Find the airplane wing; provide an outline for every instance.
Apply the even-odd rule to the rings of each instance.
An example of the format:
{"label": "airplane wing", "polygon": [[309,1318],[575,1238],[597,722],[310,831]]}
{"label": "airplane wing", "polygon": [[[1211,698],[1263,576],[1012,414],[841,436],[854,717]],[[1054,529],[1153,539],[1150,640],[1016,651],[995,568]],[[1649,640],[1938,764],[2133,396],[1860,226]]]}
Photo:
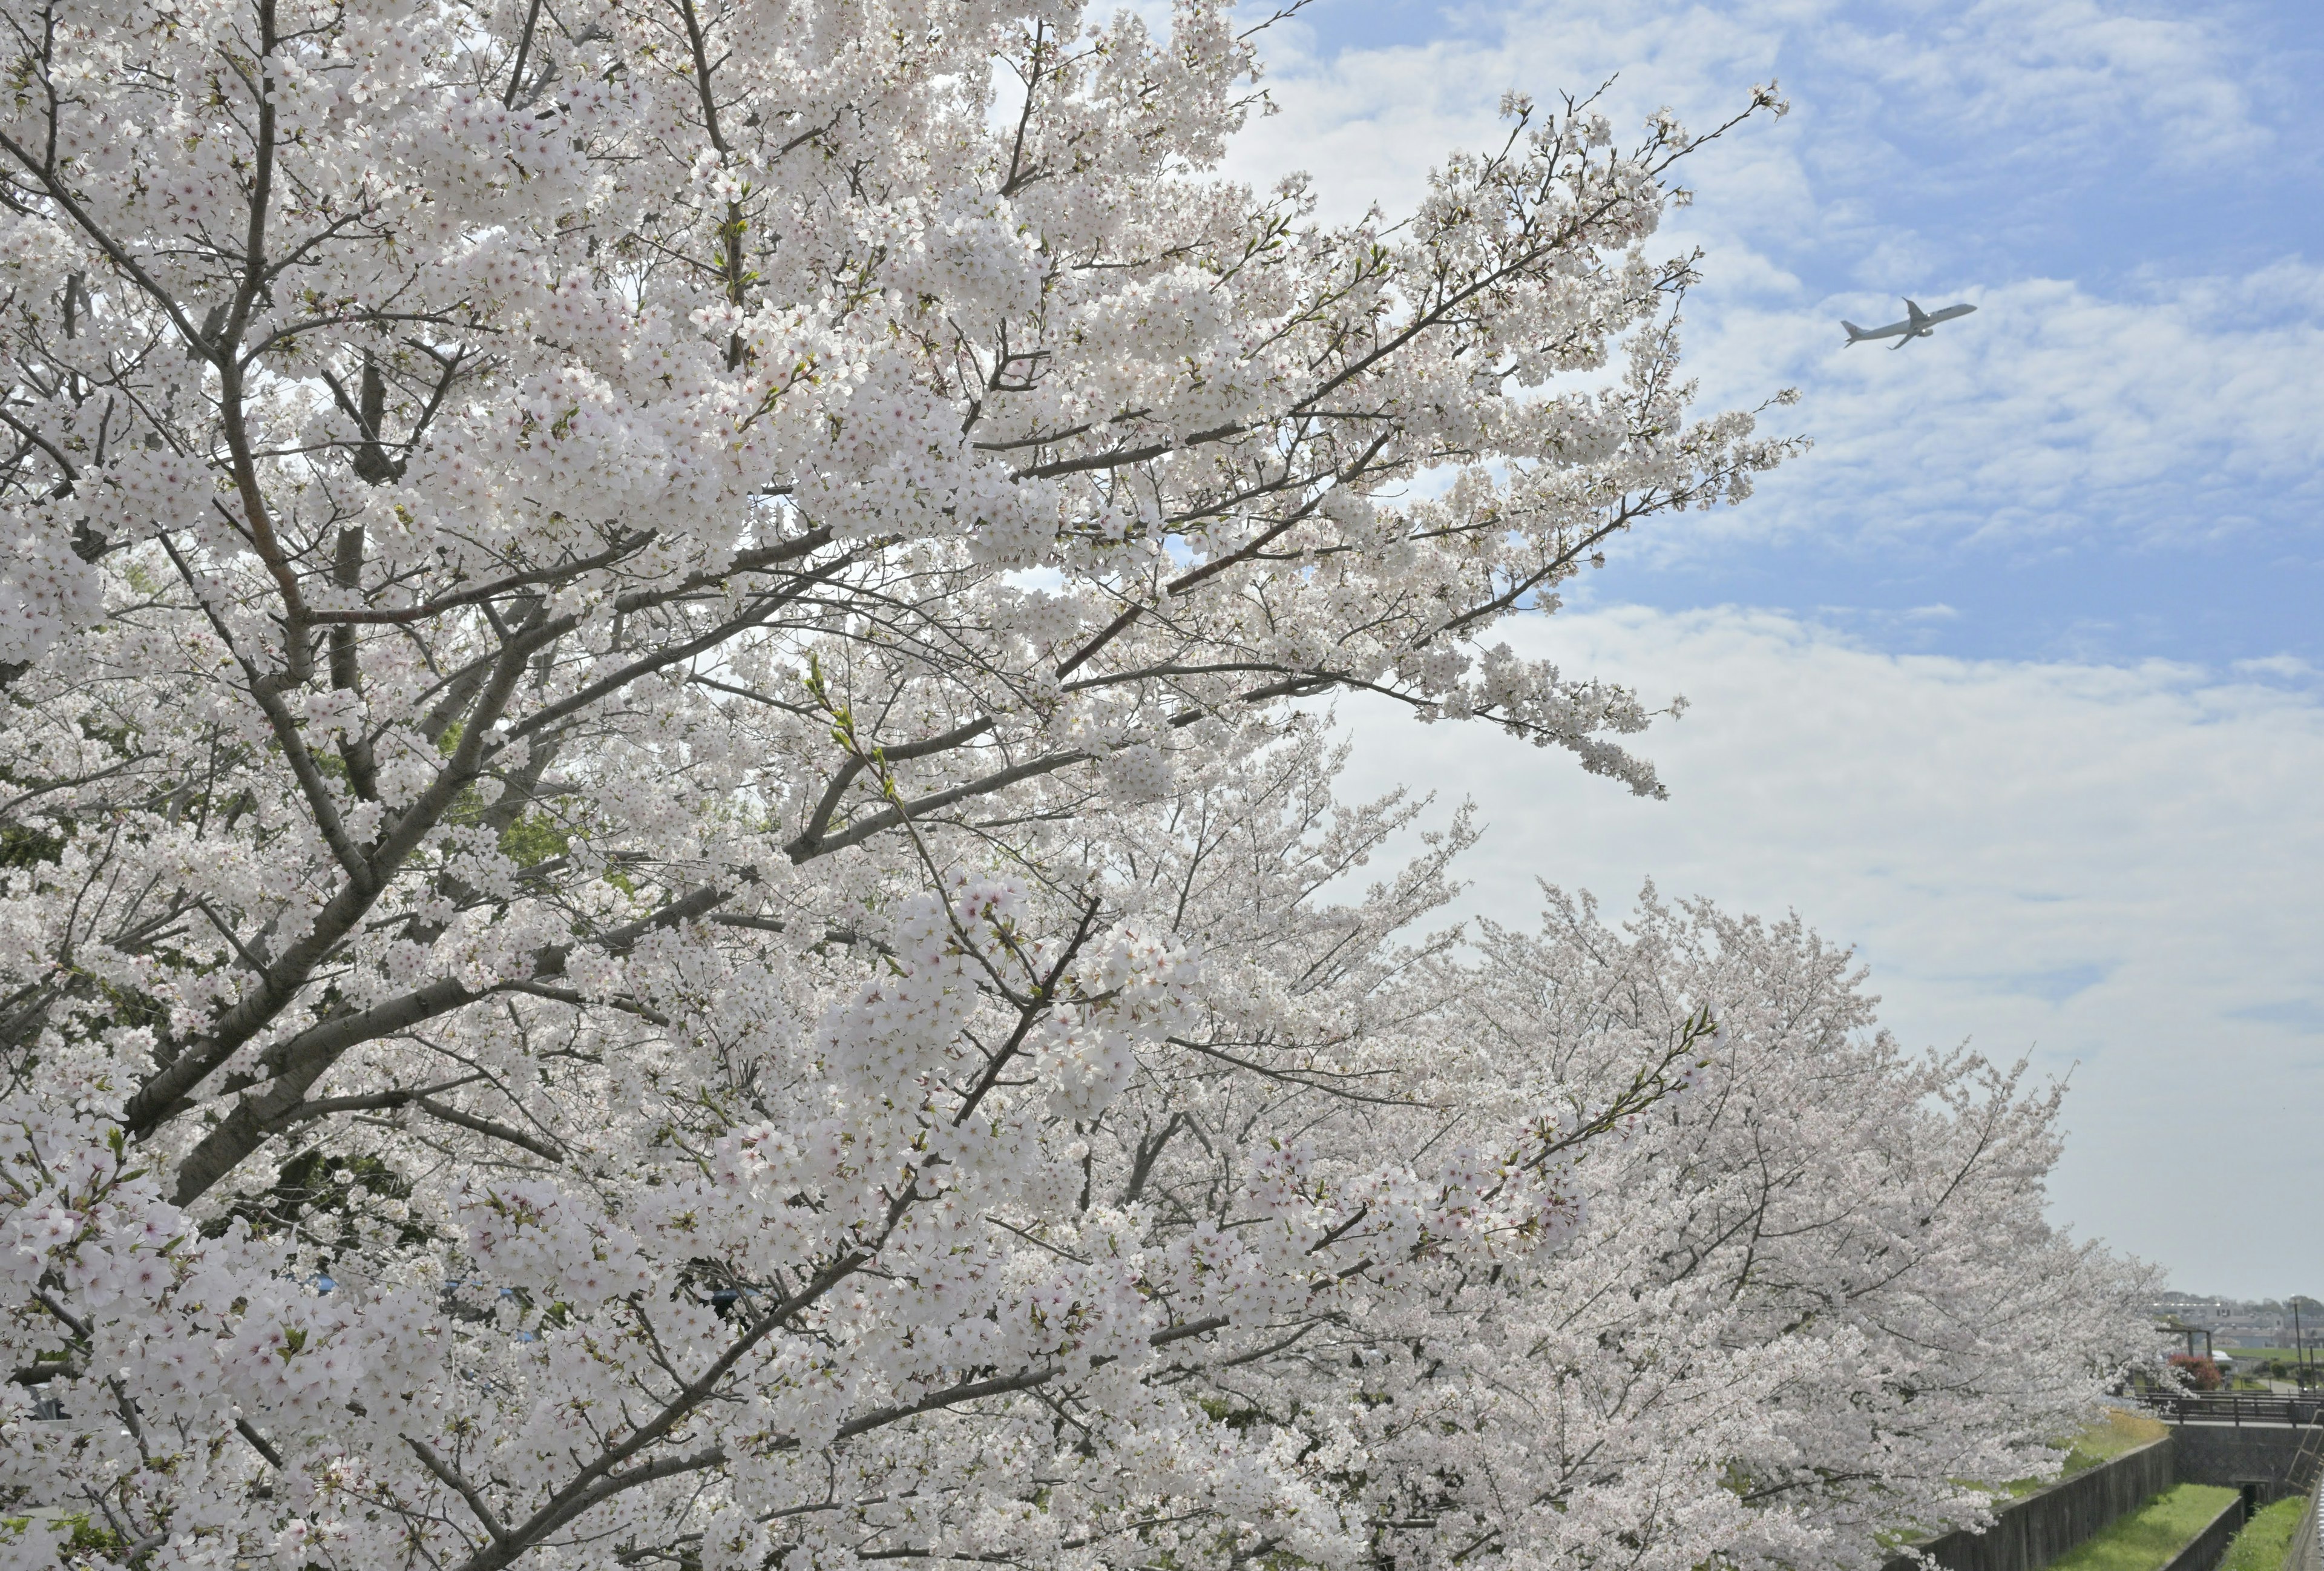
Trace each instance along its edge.
{"label": "airplane wing", "polygon": [[1916,329],[1925,325],[1929,319],[1929,315],[1913,300],[1907,298],[1904,301],[1907,307],[1912,325]]}

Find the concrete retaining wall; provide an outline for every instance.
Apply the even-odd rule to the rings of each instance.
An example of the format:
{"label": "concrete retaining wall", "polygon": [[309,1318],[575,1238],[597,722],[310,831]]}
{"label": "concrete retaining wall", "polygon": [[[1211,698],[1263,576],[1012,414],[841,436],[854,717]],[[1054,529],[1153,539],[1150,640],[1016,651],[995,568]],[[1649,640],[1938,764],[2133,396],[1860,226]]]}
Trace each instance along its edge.
{"label": "concrete retaining wall", "polygon": [[2214,1571],[2245,1521],[2244,1502],[2238,1499],[2232,1502],[2184,1548],[2163,1567],[2163,1571]]}
{"label": "concrete retaining wall", "polygon": [[2310,1480],[2295,1475],[2295,1465],[2310,1430],[2287,1425],[2181,1423],[2172,1425],[2179,1481],[2240,1488],[2251,1484],[2259,1484],[2261,1503],[2268,1503],[2299,1492]]}
{"label": "concrete retaining wall", "polygon": [[[2001,1507],[1995,1526],[1981,1533],[1960,1529],[1921,1546],[1923,1552],[1950,1571],[2034,1571],[2083,1542],[2123,1515],[2136,1511],[2180,1480],[2174,1470],[2172,1437],[2167,1437]],[[1914,1562],[1901,1557],[1889,1563],[1884,1571],[1910,1571]]]}

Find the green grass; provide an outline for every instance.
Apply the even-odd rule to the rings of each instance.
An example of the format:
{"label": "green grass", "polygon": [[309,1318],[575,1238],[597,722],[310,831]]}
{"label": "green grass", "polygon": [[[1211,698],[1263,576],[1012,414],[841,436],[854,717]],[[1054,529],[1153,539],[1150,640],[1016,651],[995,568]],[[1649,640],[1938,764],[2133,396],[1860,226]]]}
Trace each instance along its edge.
{"label": "green grass", "polygon": [[2071,1446],[2061,1476],[2070,1476],[2166,1436],[2167,1425],[2149,1416],[2122,1409],[2109,1409],[2106,1416],[2079,1434]]}
{"label": "green grass", "polygon": [[2006,1499],[2015,1499],[2068,1478],[2164,1437],[2168,1427],[2152,1417],[2123,1409],[2108,1409],[2105,1416],[2057,1447],[2068,1452],[2061,1473],[2053,1479],[2021,1478],[2000,1485],[1997,1492]]}
{"label": "green grass", "polygon": [[2262,1509],[2235,1538],[2218,1571],[2281,1571],[2293,1533],[2306,1503],[2304,1497],[2295,1495]]}
{"label": "green grass", "polygon": [[2161,1494],[2141,1511],[2123,1518],[2069,1554],[2050,1564],[2049,1571],[2157,1571],[2209,1525],[2237,1495],[2233,1489],[2182,1483]]}

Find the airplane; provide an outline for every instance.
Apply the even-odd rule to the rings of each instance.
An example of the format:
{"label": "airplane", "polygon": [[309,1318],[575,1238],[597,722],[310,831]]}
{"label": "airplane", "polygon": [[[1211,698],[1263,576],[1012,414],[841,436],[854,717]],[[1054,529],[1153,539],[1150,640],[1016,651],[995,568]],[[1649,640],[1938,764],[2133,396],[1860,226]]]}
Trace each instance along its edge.
{"label": "airplane", "polygon": [[1934,325],[1969,314],[1978,309],[1974,304],[1960,303],[1932,312],[1925,311],[1909,298],[1904,300],[1910,313],[1909,319],[1870,329],[1863,328],[1844,319],[1842,325],[1849,334],[1848,344],[1888,337],[1898,338],[1892,349],[1900,349],[1914,337],[1930,337]]}

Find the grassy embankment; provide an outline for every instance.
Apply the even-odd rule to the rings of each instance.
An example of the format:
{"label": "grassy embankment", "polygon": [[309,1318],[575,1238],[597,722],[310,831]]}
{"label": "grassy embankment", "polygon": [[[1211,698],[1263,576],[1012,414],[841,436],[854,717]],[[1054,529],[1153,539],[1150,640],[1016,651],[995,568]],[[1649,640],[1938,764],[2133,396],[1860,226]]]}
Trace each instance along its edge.
{"label": "grassy embankment", "polygon": [[2290,1541],[2306,1504],[2304,1497],[2293,1496],[2263,1508],[2237,1535],[2222,1561],[2219,1571],[2281,1571]]}
{"label": "grassy embankment", "polygon": [[2157,1571],[2208,1526],[2237,1495],[2231,1488],[2181,1483],[2158,1496],[2142,1510],[2123,1518],[2050,1566],[2046,1571]]}
{"label": "grassy embankment", "polygon": [[2061,1472],[2054,1480],[2019,1479],[2002,1486],[2001,1494],[2013,1499],[2091,1468],[2163,1437],[2168,1430],[2162,1422],[2144,1414],[2121,1409],[2108,1409],[2105,1416],[2075,1436],[2069,1446]]}
{"label": "grassy embankment", "polygon": [[2061,1474],[2068,1477],[2166,1436],[2168,1426],[2149,1415],[2123,1409],[2108,1409],[2105,1417],[2075,1437]]}

